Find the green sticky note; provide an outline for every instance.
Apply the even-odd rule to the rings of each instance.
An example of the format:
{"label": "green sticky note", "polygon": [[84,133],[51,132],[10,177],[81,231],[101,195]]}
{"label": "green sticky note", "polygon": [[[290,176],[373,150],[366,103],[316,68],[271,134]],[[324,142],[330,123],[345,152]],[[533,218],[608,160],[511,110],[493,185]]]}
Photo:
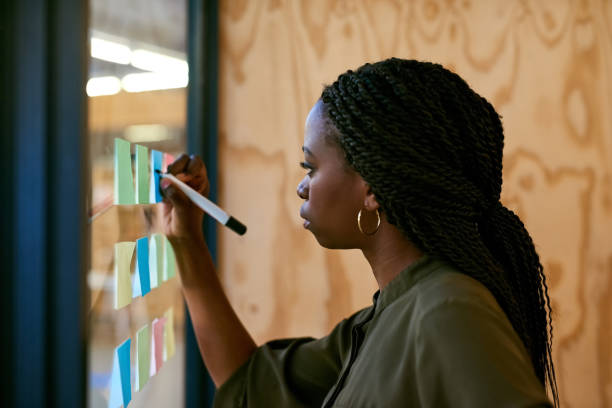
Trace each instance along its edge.
{"label": "green sticky note", "polygon": [[164,259],[164,252],[162,235],[158,234],[154,234],[150,237],[149,258],[150,284],[150,288],[155,288],[163,283]]}
{"label": "green sticky note", "polygon": [[163,275],[164,281],[166,281],[171,278],[175,276],[175,256],[174,251],[172,245],[168,239],[164,236],[164,244],[165,248],[164,255],[164,271]]}
{"label": "green sticky note", "polygon": [[136,242],[119,242],[114,245],[114,285],[115,289],[114,300],[114,308],[119,309],[131,303],[132,295],[130,268],[131,261]]}
{"label": "green sticky note", "polygon": [[157,271],[157,276],[158,286],[162,284],[164,280],[164,255],[165,251],[164,249],[165,245],[164,239],[165,237],[160,234],[155,234],[154,239],[156,243],[157,251],[156,255]]}
{"label": "green sticky note", "polygon": [[158,287],[157,274],[157,267],[158,269],[157,260],[157,244],[155,239],[155,235],[152,235],[149,239],[149,272],[150,288],[152,289]]}
{"label": "green sticky note", "polygon": [[130,143],[124,140],[115,137],[114,168],[114,204],[135,204],[134,188],[132,170],[130,146]]}
{"label": "green sticky note", "polygon": [[136,335],[136,374],[135,387],[136,391],[140,391],[148,381],[150,372],[151,334],[149,325],[147,324],[139,330]]}
{"label": "green sticky note", "polygon": [[140,145],[136,145],[136,201],[140,204],[149,204],[149,177],[148,154],[148,148]]}
{"label": "green sticky note", "polygon": [[163,358],[164,362],[169,360],[173,356],[175,352],[174,325],[173,316],[173,309],[171,306],[164,314],[165,319],[166,319],[164,327],[164,343]]}

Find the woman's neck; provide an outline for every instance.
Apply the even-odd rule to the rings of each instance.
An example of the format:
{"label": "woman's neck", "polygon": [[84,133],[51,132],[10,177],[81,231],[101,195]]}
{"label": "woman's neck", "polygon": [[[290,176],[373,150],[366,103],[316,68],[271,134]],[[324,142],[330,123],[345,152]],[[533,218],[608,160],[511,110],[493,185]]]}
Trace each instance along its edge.
{"label": "woman's neck", "polygon": [[403,270],[411,264],[419,259],[423,256],[423,252],[417,248],[394,226],[385,221],[381,225],[377,233],[373,236],[367,242],[361,249],[369,263],[380,290],[381,290]]}

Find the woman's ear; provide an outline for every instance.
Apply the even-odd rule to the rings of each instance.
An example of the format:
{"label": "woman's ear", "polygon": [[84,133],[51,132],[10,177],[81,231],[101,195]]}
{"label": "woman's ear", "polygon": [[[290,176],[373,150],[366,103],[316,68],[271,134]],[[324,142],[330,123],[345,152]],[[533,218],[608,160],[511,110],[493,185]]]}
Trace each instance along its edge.
{"label": "woman's ear", "polygon": [[364,201],[364,208],[369,211],[374,211],[380,208],[380,206],[376,199],[376,198],[370,186],[366,184],[366,195]]}

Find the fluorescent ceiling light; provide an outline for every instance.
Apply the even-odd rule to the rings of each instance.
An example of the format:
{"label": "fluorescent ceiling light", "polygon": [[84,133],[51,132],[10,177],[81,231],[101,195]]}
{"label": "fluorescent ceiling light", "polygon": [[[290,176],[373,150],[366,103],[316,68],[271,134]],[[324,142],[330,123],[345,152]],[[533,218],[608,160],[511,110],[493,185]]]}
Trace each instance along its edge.
{"label": "fluorescent ceiling light", "polygon": [[149,124],[147,125],[133,125],[126,128],[124,132],[124,138],[132,143],[155,142],[163,141],[173,139],[169,131],[168,127],[158,124]]}
{"label": "fluorescent ceiling light", "polygon": [[87,96],[91,97],[105,95],[110,95],[117,94],[121,89],[121,82],[118,77],[110,76],[103,77],[95,77],[88,80],[86,87]]}
{"label": "fluorescent ceiling light", "polygon": [[188,65],[186,61],[180,58],[180,54],[167,50],[157,49],[162,52],[156,52],[142,48],[133,50],[125,44],[130,44],[129,40],[102,33],[95,33],[91,38],[91,56],[94,58],[124,65],[130,64],[134,67],[149,72],[129,74],[120,81],[115,77],[103,77],[91,78],[87,85],[87,92],[88,96],[109,95],[118,93],[122,88],[128,92],[140,92],[187,87],[188,81]]}
{"label": "fluorescent ceiling light", "polygon": [[104,40],[100,38],[92,37],[91,40],[91,56],[94,58],[119,64],[126,65],[130,63],[132,52],[128,46],[115,42]]}
{"label": "fluorescent ceiling light", "polygon": [[177,75],[181,75],[188,74],[188,66],[187,62],[181,59],[158,53],[142,49],[136,49],[131,54],[131,64],[135,67],[147,71]]}
{"label": "fluorescent ceiling light", "polygon": [[140,92],[187,87],[188,81],[188,77],[187,73],[180,75],[172,75],[150,72],[152,73],[143,73],[129,74],[123,77],[121,83],[124,90],[128,92]]}

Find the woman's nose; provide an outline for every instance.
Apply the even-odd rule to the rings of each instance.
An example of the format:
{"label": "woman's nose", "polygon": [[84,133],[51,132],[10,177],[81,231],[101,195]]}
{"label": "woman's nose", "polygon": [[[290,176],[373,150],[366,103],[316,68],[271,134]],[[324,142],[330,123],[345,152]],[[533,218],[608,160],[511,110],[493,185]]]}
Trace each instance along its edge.
{"label": "woman's nose", "polygon": [[305,178],[298,184],[297,189],[297,193],[300,198],[304,199],[304,200],[308,198],[308,184],[306,180],[306,178]]}

